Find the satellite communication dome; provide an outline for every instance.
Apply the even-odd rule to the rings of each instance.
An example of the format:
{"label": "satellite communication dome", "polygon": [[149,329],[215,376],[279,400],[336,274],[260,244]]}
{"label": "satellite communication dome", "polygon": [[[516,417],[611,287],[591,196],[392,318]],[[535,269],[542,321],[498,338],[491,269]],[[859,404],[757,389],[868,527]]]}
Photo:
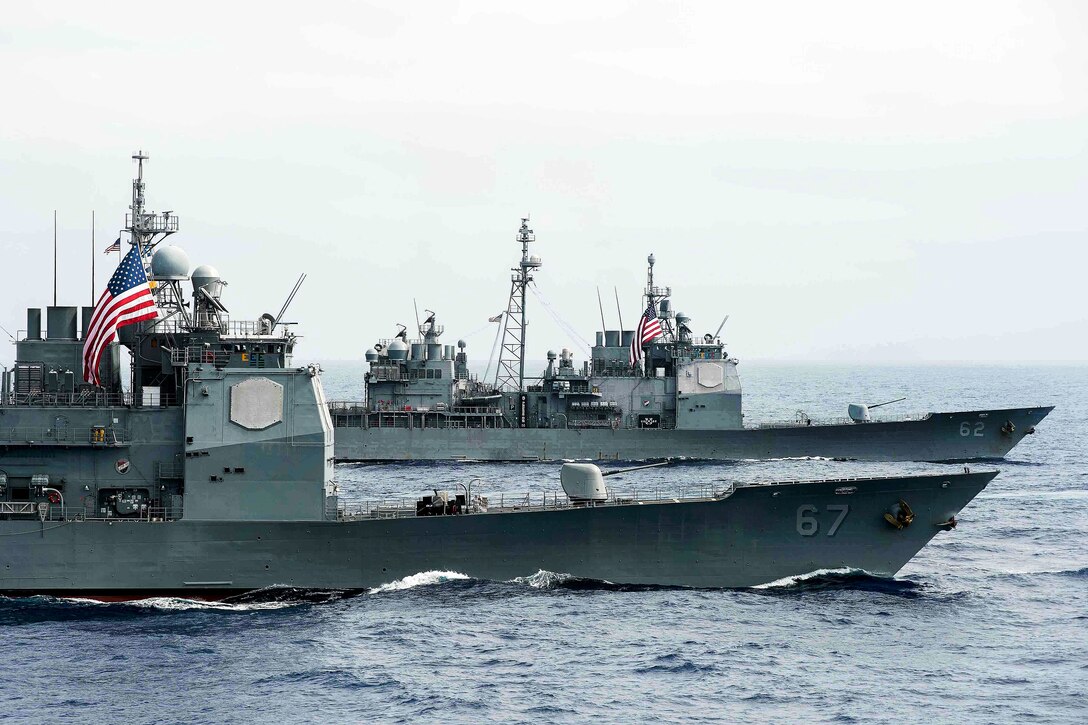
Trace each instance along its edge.
{"label": "satellite communication dome", "polygon": [[458,348],[462,350],[466,348],[466,344],[465,340],[461,339],[459,339],[457,343]]}
{"label": "satellite communication dome", "polygon": [[402,340],[397,338],[388,344],[387,353],[390,360],[406,360],[408,355],[408,345]]}
{"label": "satellite communication dome", "polygon": [[154,253],[151,260],[151,270],[153,278],[157,280],[184,280],[189,278],[190,260],[187,254],[179,247],[170,246],[158,248]]}
{"label": "satellite communication dome", "polygon": [[209,265],[199,265],[193,272],[191,276],[194,291],[204,288],[212,297],[217,298],[220,296],[222,288],[222,280],[217,270],[213,267]]}
{"label": "satellite communication dome", "polygon": [[685,324],[690,321],[690,317],[685,314],[686,313],[680,312],[676,312],[675,317],[676,321],[681,324]]}
{"label": "satellite communication dome", "polygon": [[377,360],[379,356],[378,352],[373,348],[369,348],[365,353],[365,358],[367,362],[373,362]]}

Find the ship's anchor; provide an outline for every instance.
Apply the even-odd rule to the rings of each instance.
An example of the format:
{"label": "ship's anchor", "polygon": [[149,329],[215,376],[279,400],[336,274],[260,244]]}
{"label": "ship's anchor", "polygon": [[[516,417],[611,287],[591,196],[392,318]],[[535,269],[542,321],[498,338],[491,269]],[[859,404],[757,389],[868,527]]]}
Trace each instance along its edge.
{"label": "ship's anchor", "polygon": [[1004,425],[1000,429],[1001,433],[1005,435],[1010,435],[1016,430],[1015,426],[1011,420],[1007,420]]}
{"label": "ship's anchor", "polygon": [[936,526],[944,531],[949,531],[957,527],[958,522],[954,515],[949,519],[949,520],[935,524]]}
{"label": "ship's anchor", "polygon": [[914,521],[914,514],[912,510],[904,500],[900,499],[897,503],[890,508],[884,515],[884,519],[898,530],[901,530],[909,526]]}

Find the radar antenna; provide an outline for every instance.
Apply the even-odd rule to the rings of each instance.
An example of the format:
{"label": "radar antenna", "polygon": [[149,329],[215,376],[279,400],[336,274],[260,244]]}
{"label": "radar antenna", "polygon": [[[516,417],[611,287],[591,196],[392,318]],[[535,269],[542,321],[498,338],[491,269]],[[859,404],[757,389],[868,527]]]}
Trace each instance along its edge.
{"label": "radar antenna", "polygon": [[524,391],[525,369],[526,306],[526,290],[533,277],[531,272],[542,265],[539,257],[529,255],[529,243],[535,241],[535,234],[528,225],[530,217],[522,217],[517,239],[522,244],[522,257],[518,266],[512,269],[512,281],[502,336],[502,344],[496,375],[495,386],[502,389]]}
{"label": "radar antenna", "polygon": [[129,232],[130,244],[138,245],[146,265],[155,247],[172,234],[178,232],[178,219],[171,210],[159,214],[145,209],[145,183],[143,179],[144,162],[149,160],[149,156],[141,150],[134,153],[131,158],[138,163],[137,176],[133,181],[132,203],[130,207],[130,212],[126,214],[124,231]]}

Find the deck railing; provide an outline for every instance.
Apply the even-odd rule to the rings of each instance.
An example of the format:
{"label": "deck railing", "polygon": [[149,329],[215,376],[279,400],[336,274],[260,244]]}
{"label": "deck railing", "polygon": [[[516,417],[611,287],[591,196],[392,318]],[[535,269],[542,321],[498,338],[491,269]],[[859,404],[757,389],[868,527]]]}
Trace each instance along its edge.
{"label": "deck railing", "polygon": [[124,445],[130,442],[130,433],[125,429],[113,427],[50,427],[16,426],[14,427],[0,427],[0,441],[7,442],[31,444],[86,445],[106,447]]}
{"label": "deck railing", "polygon": [[[608,506],[636,505],[654,503],[714,500],[729,495],[736,487],[731,483],[722,483],[719,487],[709,486],[686,487],[681,489],[653,489],[634,490],[630,492],[608,489],[606,499],[598,502],[572,502],[564,492],[556,490],[520,493],[509,493],[503,492],[486,496],[474,496],[459,515],[492,514]],[[337,513],[338,520],[413,518],[417,516],[416,499],[393,498],[359,502],[342,506]]]}
{"label": "deck railing", "polygon": [[69,522],[98,521],[148,523],[175,521],[182,518],[183,510],[179,507],[149,507],[132,516],[107,516],[94,509],[33,502],[0,501],[0,516],[22,519],[26,517],[34,518],[45,522]]}

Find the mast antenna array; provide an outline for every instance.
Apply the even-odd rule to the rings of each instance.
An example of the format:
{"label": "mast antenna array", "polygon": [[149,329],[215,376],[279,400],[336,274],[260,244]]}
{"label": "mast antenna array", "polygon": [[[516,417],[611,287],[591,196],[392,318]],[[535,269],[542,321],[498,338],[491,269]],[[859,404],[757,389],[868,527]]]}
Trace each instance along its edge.
{"label": "mast antenna array", "polygon": [[660,314],[659,304],[662,299],[672,297],[671,287],[657,287],[654,282],[654,267],[656,260],[655,256],[652,252],[647,258],[647,284],[644,296],[647,306],[652,305],[659,315],[660,323],[667,337],[675,339],[674,332],[670,319]]}
{"label": "mast antenna array", "polygon": [[126,214],[124,231],[129,232],[130,244],[138,244],[146,265],[155,247],[172,234],[178,232],[178,218],[170,210],[160,214],[153,211],[146,211],[145,206],[143,171],[144,163],[151,157],[141,150],[134,153],[131,158],[138,164],[137,176],[133,181],[133,194],[130,212]]}
{"label": "mast antenna array", "polygon": [[524,391],[525,369],[526,304],[526,293],[528,285],[533,279],[532,272],[543,264],[538,256],[529,256],[529,243],[535,241],[535,234],[528,224],[531,219],[527,216],[522,218],[517,238],[522,247],[522,257],[518,266],[512,269],[512,281],[507,310],[504,319],[504,328],[495,385],[501,389]]}

